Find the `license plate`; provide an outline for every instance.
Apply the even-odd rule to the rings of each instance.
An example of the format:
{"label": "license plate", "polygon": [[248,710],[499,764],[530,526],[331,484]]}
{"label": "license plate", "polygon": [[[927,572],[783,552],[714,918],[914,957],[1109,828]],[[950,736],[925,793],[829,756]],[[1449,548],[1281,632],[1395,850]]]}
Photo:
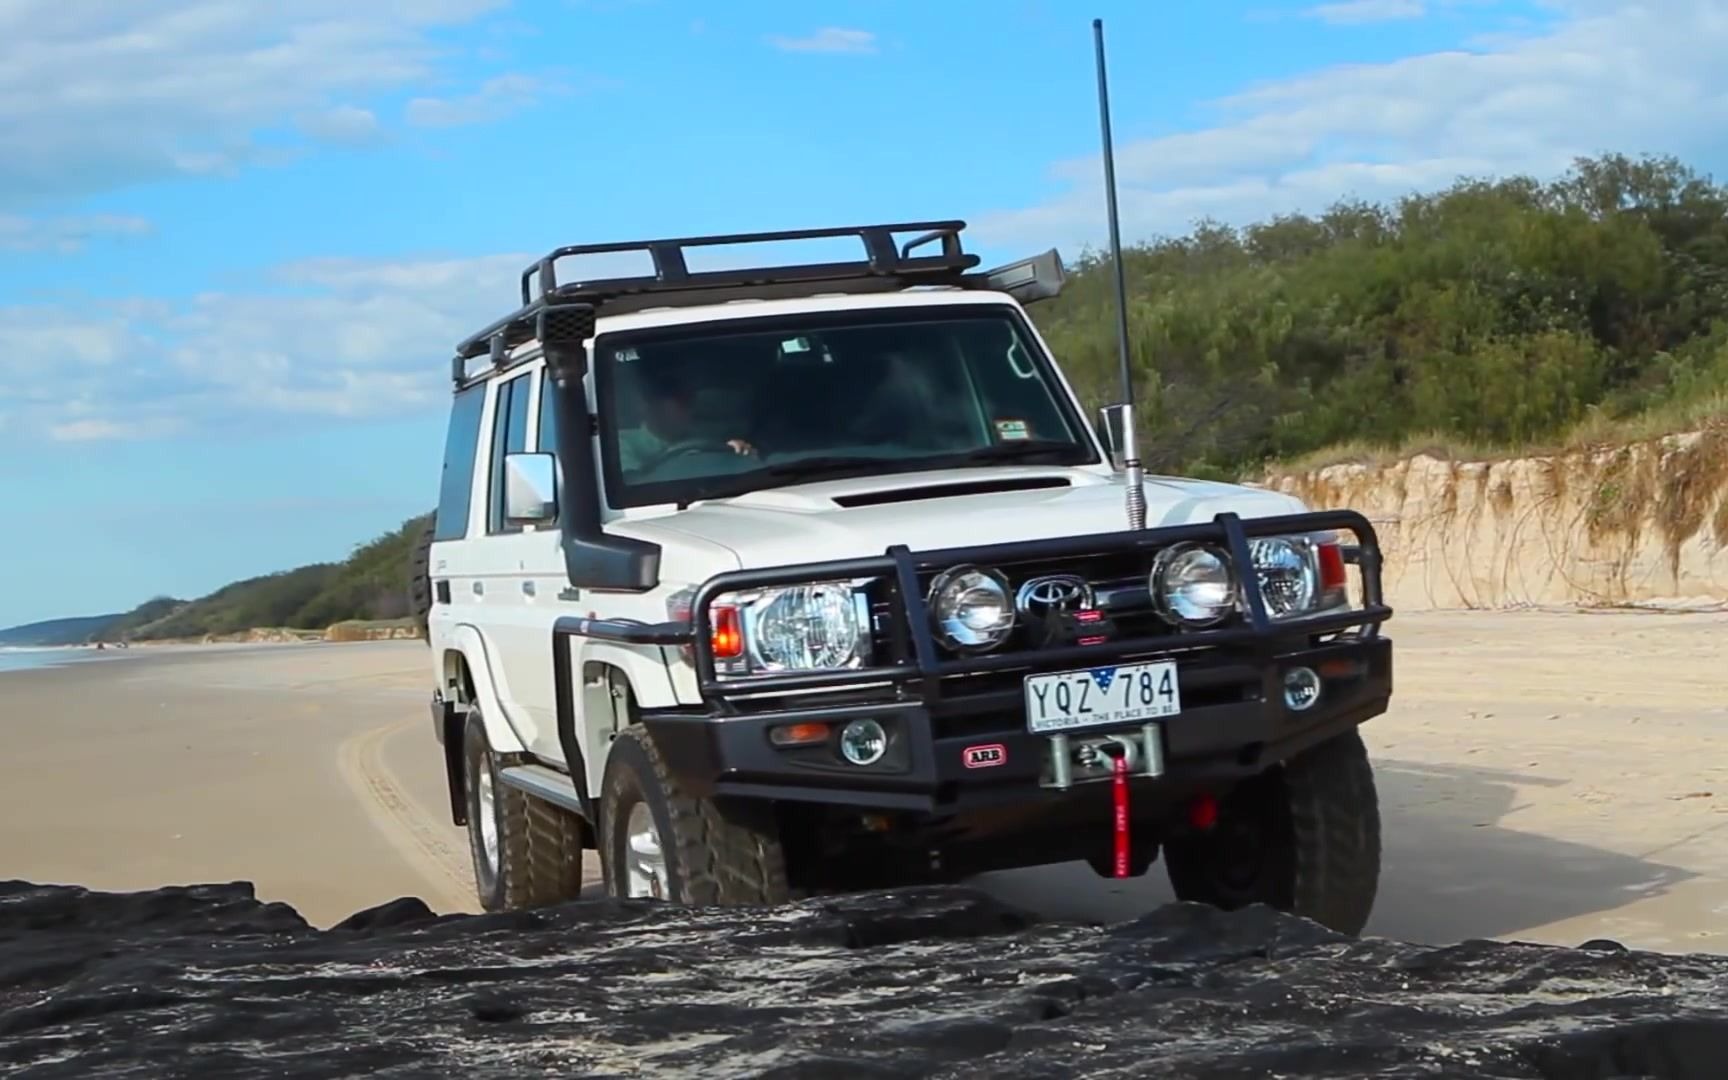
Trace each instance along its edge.
{"label": "license plate", "polygon": [[1175,662],[1162,661],[1029,676],[1023,682],[1028,731],[1034,733],[1058,732],[1075,729],[1134,724],[1178,714],[1182,710]]}

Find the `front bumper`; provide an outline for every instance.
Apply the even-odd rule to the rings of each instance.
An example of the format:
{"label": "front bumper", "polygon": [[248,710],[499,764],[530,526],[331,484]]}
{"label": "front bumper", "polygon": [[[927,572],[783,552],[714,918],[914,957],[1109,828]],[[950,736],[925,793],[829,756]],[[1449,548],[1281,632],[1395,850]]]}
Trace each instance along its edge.
{"label": "front bumper", "polygon": [[[1163,767],[1133,780],[1137,800],[1174,800],[1265,768],[1386,711],[1392,689],[1391,644],[1378,629],[1392,613],[1382,602],[1379,547],[1371,525],[1355,512],[1338,511],[1244,520],[1226,513],[1208,523],[1042,542],[914,553],[899,547],[878,558],[728,573],[709,581],[696,595],[688,628],[603,628],[662,644],[678,640],[691,648],[703,697],[701,708],[647,713],[641,717],[671,769],[691,793],[942,814],[1013,803],[1085,800],[1097,784],[1051,785],[1051,736],[1027,732],[1021,686],[1026,675],[1092,669],[1147,660],[1176,661],[1182,705],[1180,713],[1154,722]],[[1138,558],[1171,544],[1193,540],[1221,545],[1237,567],[1251,567],[1249,537],[1327,530],[1355,533],[1350,559],[1361,568],[1362,605],[1284,621],[1270,619],[1251,573],[1246,576],[1243,616],[1237,626],[1122,636],[1101,644],[1056,646],[954,658],[943,657],[933,637],[920,583],[929,573],[960,563],[1047,563],[1112,554]],[[871,575],[891,582],[886,661],[866,670],[718,679],[709,643],[709,605],[728,591]],[[845,721],[873,718],[889,731],[890,749],[882,760],[869,766],[850,765],[838,754],[835,737]],[[1299,712],[1284,703],[1284,673],[1298,664],[1321,674],[1319,701]],[[769,740],[774,728],[807,722],[831,725],[826,743],[784,748]],[[1073,742],[1125,729],[1089,728],[1069,733]]]}
{"label": "front bumper", "polygon": [[[942,815],[1029,801],[1061,803],[1092,785],[1081,780],[1066,790],[1048,786],[1051,737],[1027,732],[1017,697],[1008,707],[979,714],[918,701],[823,705],[736,716],[648,713],[642,719],[670,768],[692,794],[746,797]],[[1255,773],[1386,711],[1391,693],[1391,641],[1378,637],[1282,653],[1264,668],[1196,661],[1178,667],[1182,700],[1201,702],[1156,723],[1163,750],[1161,775],[1132,777],[1137,803],[1177,802],[1199,791]],[[872,766],[854,766],[840,758],[833,739],[811,747],[781,748],[769,741],[774,727],[823,721],[837,732],[846,721],[873,717],[889,732],[890,751]],[[1319,701],[1303,712],[1292,711],[1282,700],[1283,672],[1296,664],[1328,672]],[[1069,732],[1070,740],[1141,730],[1135,725]]]}

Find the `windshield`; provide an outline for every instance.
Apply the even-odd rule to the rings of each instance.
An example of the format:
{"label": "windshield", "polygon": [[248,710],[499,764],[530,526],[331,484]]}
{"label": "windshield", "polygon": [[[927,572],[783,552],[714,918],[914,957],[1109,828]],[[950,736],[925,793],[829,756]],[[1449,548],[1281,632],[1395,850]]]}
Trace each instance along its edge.
{"label": "windshield", "polygon": [[1096,463],[1097,451],[1017,314],[1000,304],[933,308],[844,311],[784,318],[752,318],[602,335],[594,345],[603,465],[610,503],[616,507],[689,502],[817,479],[1018,463],[1075,465]]}

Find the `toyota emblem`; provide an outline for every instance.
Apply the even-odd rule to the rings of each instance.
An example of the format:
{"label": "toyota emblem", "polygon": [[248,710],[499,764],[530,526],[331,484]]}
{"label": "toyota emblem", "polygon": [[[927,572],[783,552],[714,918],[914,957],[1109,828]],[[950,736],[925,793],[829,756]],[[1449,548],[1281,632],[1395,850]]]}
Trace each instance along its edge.
{"label": "toyota emblem", "polygon": [[1020,616],[1036,619],[1046,619],[1060,612],[1070,612],[1095,606],[1092,588],[1085,579],[1075,575],[1049,575],[1032,578],[1023,583],[1016,592],[1015,605]]}

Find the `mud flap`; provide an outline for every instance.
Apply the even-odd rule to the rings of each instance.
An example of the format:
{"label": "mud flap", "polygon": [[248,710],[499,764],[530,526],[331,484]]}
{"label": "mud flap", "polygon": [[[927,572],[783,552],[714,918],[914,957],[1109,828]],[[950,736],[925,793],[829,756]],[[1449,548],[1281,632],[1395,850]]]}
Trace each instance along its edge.
{"label": "mud flap", "polygon": [[462,717],[452,703],[435,694],[430,705],[435,732],[444,752],[447,784],[453,823],[458,826],[467,826],[467,808]]}

